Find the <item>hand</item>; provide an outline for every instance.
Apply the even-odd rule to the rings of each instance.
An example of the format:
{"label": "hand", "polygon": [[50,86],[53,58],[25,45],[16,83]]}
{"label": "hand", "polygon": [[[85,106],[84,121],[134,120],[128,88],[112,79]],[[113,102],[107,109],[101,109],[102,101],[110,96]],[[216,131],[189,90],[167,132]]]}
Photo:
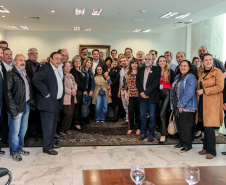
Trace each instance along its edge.
{"label": "hand", "polygon": [[183,111],[183,108],[178,107],[180,113],[184,112]]}
{"label": "hand", "polygon": [[117,95],[119,99],[120,97],[121,99],[120,91],[119,91]]}
{"label": "hand", "polygon": [[107,80],[108,74],[108,72],[105,72],[104,75],[104,76]]}
{"label": "hand", "polygon": [[223,109],[226,110],[226,103],[223,104]]}
{"label": "hand", "polygon": [[89,96],[93,96],[93,92],[91,90],[89,93]]}
{"label": "hand", "polygon": [[110,87],[112,86],[108,85],[108,90],[112,88]]}
{"label": "hand", "polygon": [[50,96],[50,94],[49,94],[44,98],[49,98]]}
{"label": "hand", "polygon": [[112,95],[110,91],[108,93],[109,98],[110,97],[112,96]]}
{"label": "hand", "polygon": [[144,92],[143,92],[139,94],[141,95],[140,96],[145,99],[150,97],[146,96]]}
{"label": "hand", "polygon": [[196,91],[198,93],[196,94],[202,95],[203,93],[203,89],[200,89]]}
{"label": "hand", "polygon": [[83,95],[87,95],[86,96],[88,95],[86,90],[85,92],[84,90]]}
{"label": "hand", "polygon": [[12,118],[16,119],[20,116],[18,115]]}
{"label": "hand", "polygon": [[47,62],[49,62],[45,59],[41,59],[43,60],[40,62],[40,65],[43,65]]}
{"label": "hand", "polygon": [[72,89],[71,93],[74,97],[76,94],[76,90],[74,89]]}

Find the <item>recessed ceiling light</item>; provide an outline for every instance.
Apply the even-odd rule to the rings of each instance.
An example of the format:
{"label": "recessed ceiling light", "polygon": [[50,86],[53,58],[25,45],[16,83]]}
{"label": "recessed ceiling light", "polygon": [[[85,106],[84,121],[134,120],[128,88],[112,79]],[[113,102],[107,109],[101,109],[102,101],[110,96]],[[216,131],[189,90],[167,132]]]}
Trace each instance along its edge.
{"label": "recessed ceiling light", "polygon": [[11,12],[4,7],[5,6],[0,6],[0,13],[9,13]]}
{"label": "recessed ceiling light", "polygon": [[85,28],[84,31],[91,31],[91,28]]}
{"label": "recessed ceiling light", "polygon": [[136,29],[131,32],[140,32],[142,30],[140,29]]}
{"label": "recessed ceiling light", "polygon": [[53,11],[52,9],[51,13],[55,13],[54,9]]}
{"label": "recessed ceiling light", "polygon": [[134,19],[135,22],[143,22],[145,20],[141,19]]}
{"label": "recessed ceiling light", "polygon": [[141,13],[145,13],[147,11],[143,10],[138,11]]}
{"label": "recessed ceiling light", "polygon": [[170,12],[160,17],[161,18],[169,18],[174,16],[178,14],[178,12]]}
{"label": "recessed ceiling light", "polygon": [[100,15],[102,11],[102,9],[93,9],[91,16],[92,15]]}
{"label": "recessed ceiling light", "polygon": [[175,19],[183,19],[191,15],[191,13],[186,13],[186,14],[178,16],[179,17],[175,17]]}
{"label": "recessed ceiling light", "polygon": [[79,31],[80,29],[80,27],[74,27],[74,31]]}
{"label": "recessed ceiling light", "polygon": [[9,26],[11,25],[7,26],[10,27],[12,29],[19,29],[15,26]]}
{"label": "recessed ceiling light", "polygon": [[189,22],[192,22],[192,20],[189,20]]}
{"label": "recessed ceiling light", "polygon": [[2,18],[5,18],[5,15],[2,15]]}
{"label": "recessed ceiling light", "polygon": [[75,15],[84,15],[85,11],[85,7],[84,9],[76,8],[75,11]]}
{"label": "recessed ceiling light", "polygon": [[26,26],[19,26],[23,29],[30,29]]}
{"label": "recessed ceiling light", "polygon": [[151,29],[147,29],[147,30],[142,31],[146,33],[151,31]]}

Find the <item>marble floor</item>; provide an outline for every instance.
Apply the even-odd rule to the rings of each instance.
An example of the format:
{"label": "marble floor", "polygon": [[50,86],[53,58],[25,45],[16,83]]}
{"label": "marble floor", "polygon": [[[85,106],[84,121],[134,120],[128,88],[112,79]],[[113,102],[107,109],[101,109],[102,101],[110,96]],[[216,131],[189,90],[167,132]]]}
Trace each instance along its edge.
{"label": "marble floor", "polygon": [[[6,153],[4,156],[0,157],[0,167],[6,167],[12,172],[13,178],[12,185],[83,185],[82,170],[97,169],[110,169],[129,168],[133,164],[139,163],[144,165],[146,168],[157,167],[170,167],[190,165],[199,166],[215,166],[226,165],[226,156],[221,155],[221,151],[226,151],[226,144],[217,145],[217,152],[218,154],[214,159],[210,160],[205,159],[205,156],[198,155],[198,152],[203,145],[197,144],[193,146],[193,151],[189,153],[180,153],[180,151],[173,149],[173,145],[159,145],[141,146],[143,145],[135,146],[109,146],[87,147],[65,147],[58,150],[59,154],[56,156],[52,156],[42,153],[42,148],[24,148],[30,151],[30,156],[24,156],[22,162],[15,162],[10,159],[8,148],[2,148]],[[7,177],[0,178],[0,184],[5,184]]]}

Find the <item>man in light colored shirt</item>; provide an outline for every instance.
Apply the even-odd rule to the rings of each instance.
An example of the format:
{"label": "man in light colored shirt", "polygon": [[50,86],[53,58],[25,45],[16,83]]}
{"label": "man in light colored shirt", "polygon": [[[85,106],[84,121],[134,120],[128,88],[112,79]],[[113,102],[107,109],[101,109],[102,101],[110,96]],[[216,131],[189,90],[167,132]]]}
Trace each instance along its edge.
{"label": "man in light colored shirt", "polygon": [[172,62],[173,56],[172,52],[168,51],[167,50],[164,54],[164,55],[168,62],[170,69],[172,69],[174,72],[175,70],[177,66],[177,65]]}
{"label": "man in light colored shirt", "polygon": [[111,52],[111,56],[113,60],[117,58],[117,50],[115,49],[114,48]]}
{"label": "man in light colored shirt", "polygon": [[5,48],[3,51],[3,58],[2,62],[7,72],[8,71],[12,68],[12,58],[13,60],[12,52],[9,48]]}
{"label": "man in light colored shirt", "polygon": [[156,64],[158,57],[158,52],[155,50],[150,50],[149,53],[152,57],[154,61],[153,64],[155,67],[156,65]]}
{"label": "man in light colored shirt", "polygon": [[94,49],[92,52],[93,59],[92,64],[93,62],[92,69],[93,74],[94,76],[97,65],[101,65],[102,67],[103,69],[103,67],[105,63],[105,62],[99,59],[99,50],[98,49]]}
{"label": "man in light colored shirt", "polygon": [[52,155],[56,155],[59,153],[55,149],[61,146],[54,144],[54,137],[56,133],[57,123],[59,113],[63,106],[64,88],[63,82],[64,80],[59,74],[57,70],[61,62],[61,55],[57,52],[53,52],[50,56],[50,63],[47,63],[41,67],[35,75],[32,80],[34,85],[39,92],[36,95],[36,106],[39,111],[40,109],[40,115],[43,134],[43,152]]}
{"label": "man in light colored shirt", "polygon": [[123,89],[122,91],[123,83],[123,79],[125,75],[125,74],[128,70],[128,58],[124,56],[121,59],[121,63],[122,69],[120,70],[120,74],[119,89],[118,95],[119,99],[121,97],[122,102],[124,109],[126,113],[126,121],[128,124],[128,106],[127,102],[125,98],[125,94]]}
{"label": "man in light colored shirt", "polygon": [[130,48],[126,48],[125,51],[124,55],[127,57],[128,61],[129,63],[131,59],[134,58],[132,49]]}

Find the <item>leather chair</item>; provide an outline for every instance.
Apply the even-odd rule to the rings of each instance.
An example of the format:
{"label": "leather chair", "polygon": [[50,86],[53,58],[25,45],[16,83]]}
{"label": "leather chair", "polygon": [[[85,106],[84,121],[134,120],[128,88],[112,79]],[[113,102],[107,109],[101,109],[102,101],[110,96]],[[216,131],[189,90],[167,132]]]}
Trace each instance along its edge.
{"label": "leather chair", "polygon": [[10,176],[9,177],[7,182],[6,185],[10,185],[12,178],[12,174],[8,169],[4,168],[0,168],[0,178],[6,175]]}

